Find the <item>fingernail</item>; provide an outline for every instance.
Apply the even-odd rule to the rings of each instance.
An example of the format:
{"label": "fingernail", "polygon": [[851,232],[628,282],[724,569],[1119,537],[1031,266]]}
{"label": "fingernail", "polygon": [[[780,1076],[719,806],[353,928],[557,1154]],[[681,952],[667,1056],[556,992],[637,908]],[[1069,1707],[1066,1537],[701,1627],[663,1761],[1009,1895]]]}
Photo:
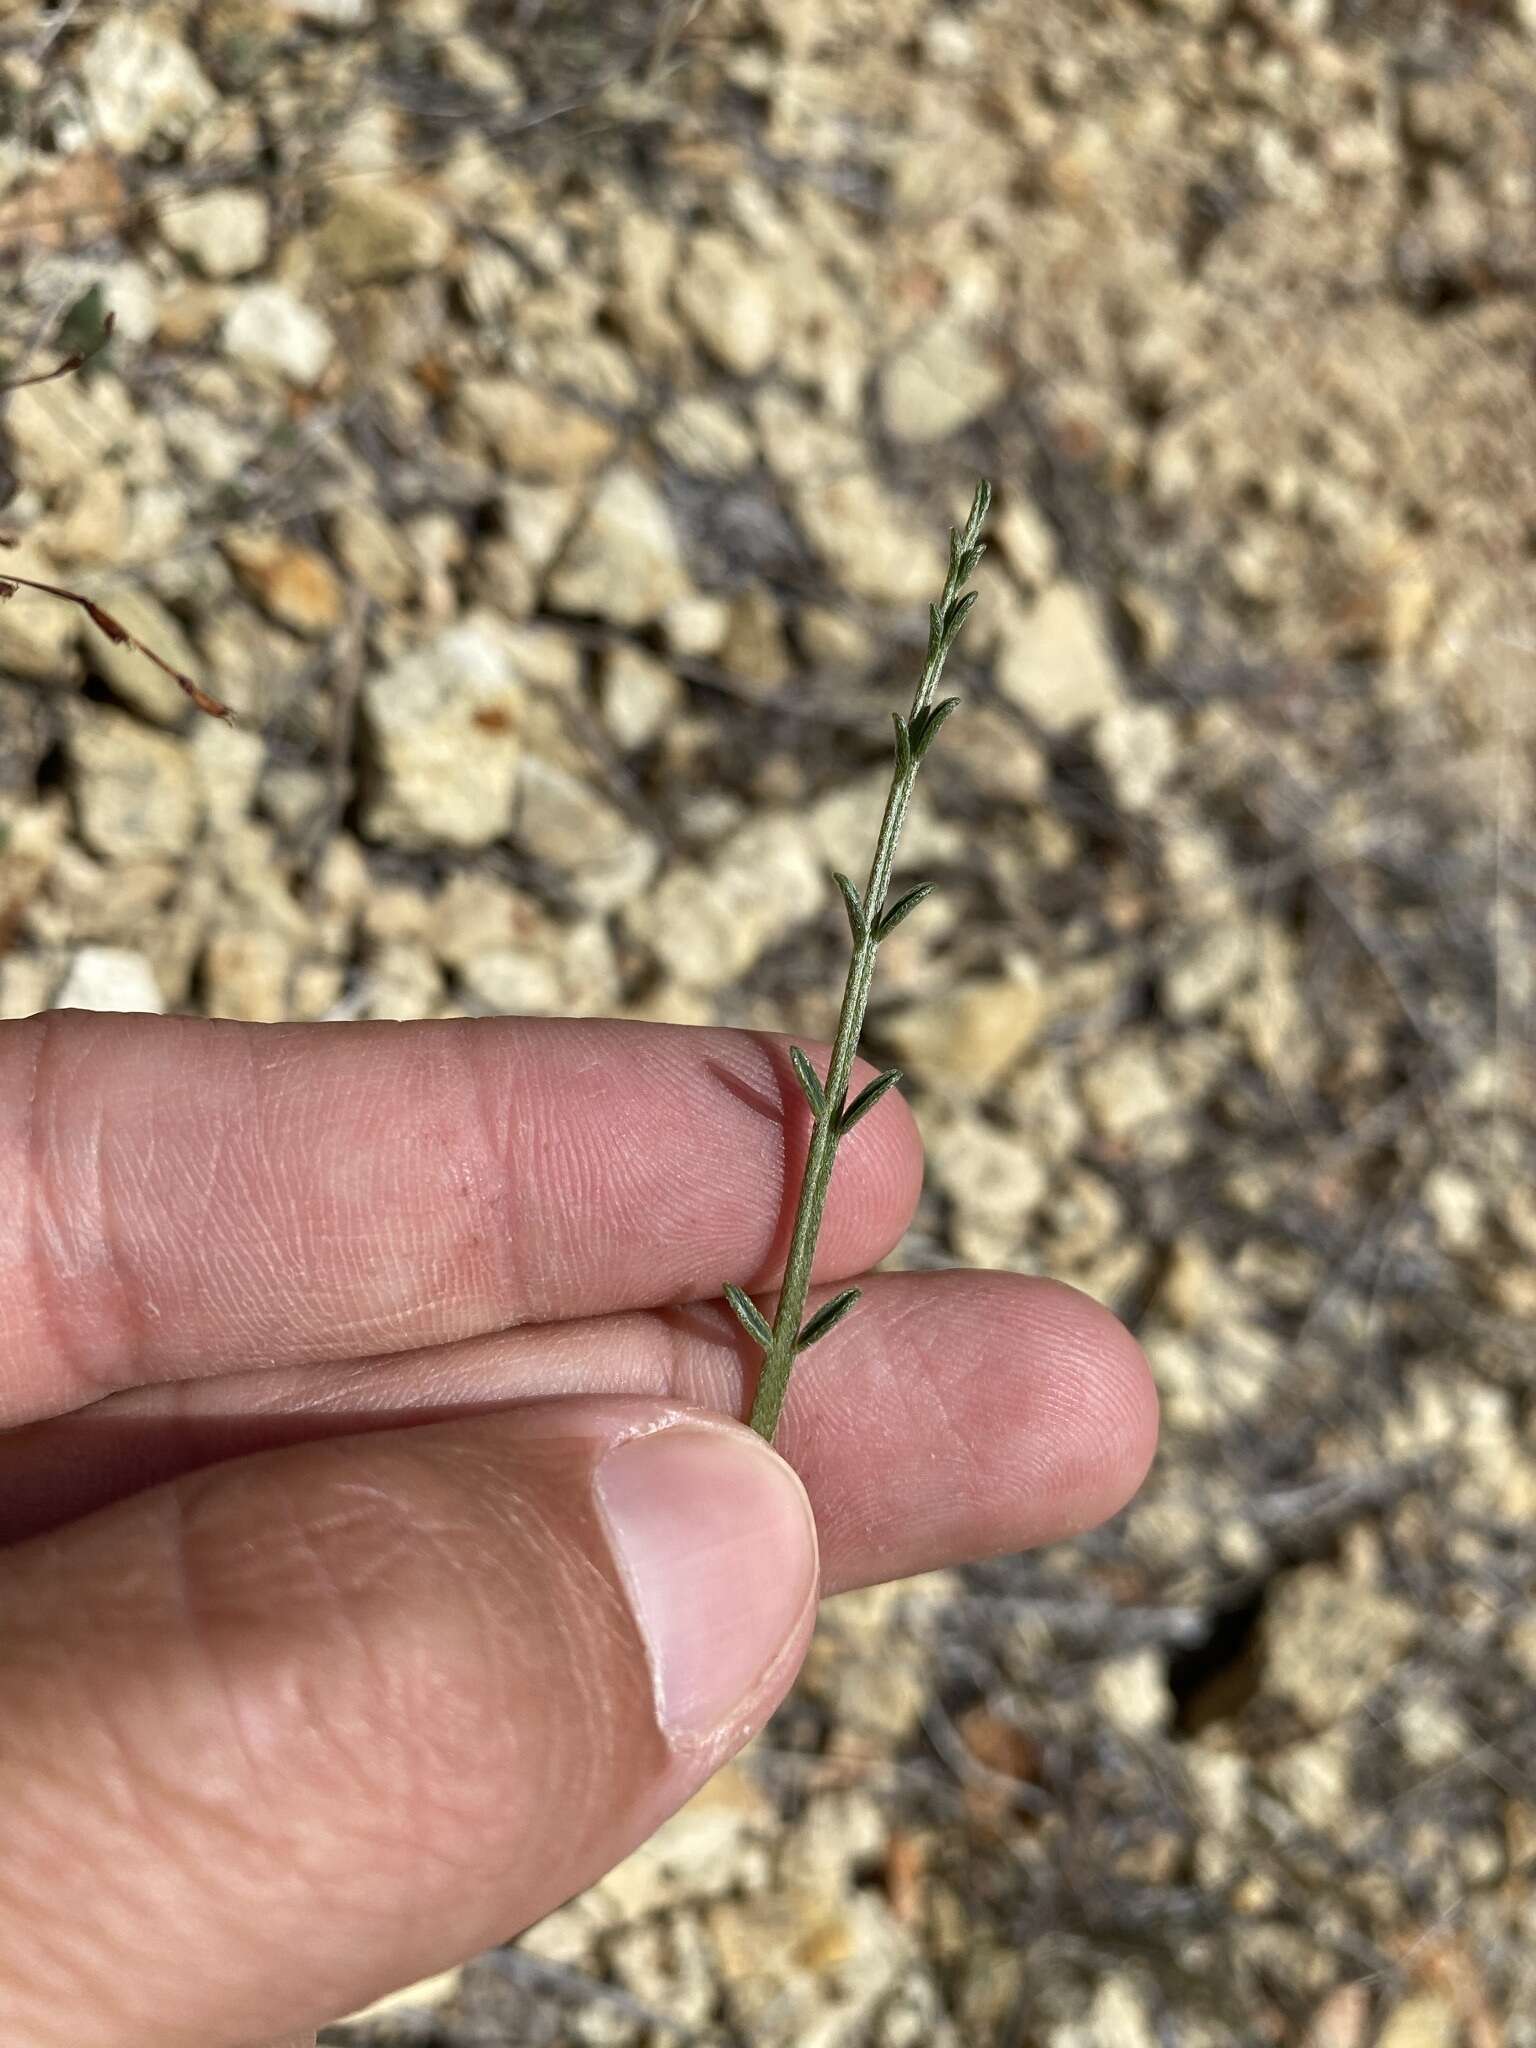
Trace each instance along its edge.
{"label": "fingernail", "polygon": [[804,1616],[818,1580],[816,1536],[808,1501],[796,1474],[757,1438],[728,1430],[682,1424],[626,1440],[603,1458],[596,1475],[597,1497],[650,1662],[659,1720],[667,1735],[688,1741],[714,1734],[749,1706]]}

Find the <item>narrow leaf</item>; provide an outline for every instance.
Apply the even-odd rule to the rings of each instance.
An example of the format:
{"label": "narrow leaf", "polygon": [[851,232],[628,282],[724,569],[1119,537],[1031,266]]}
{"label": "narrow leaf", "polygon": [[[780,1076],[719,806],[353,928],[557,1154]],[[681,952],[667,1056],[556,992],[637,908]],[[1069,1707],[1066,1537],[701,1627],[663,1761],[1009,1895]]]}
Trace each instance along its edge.
{"label": "narrow leaf", "polygon": [[895,903],[882,917],[876,929],[877,941],[883,941],[932,893],[936,885],[932,883],[925,883],[915,887]]}
{"label": "narrow leaf", "polygon": [[790,1057],[796,1076],[814,1115],[819,1119],[826,1111],[826,1098],[822,1085],[804,1052],[799,1047],[791,1047]]}
{"label": "narrow leaf", "polygon": [[796,1352],[804,1351],[819,1341],[848,1314],[860,1298],[860,1290],[854,1287],[823,1304],[803,1327],[796,1342]]}
{"label": "narrow leaf", "polygon": [[914,727],[912,735],[912,745],[914,761],[921,762],[944,724],[961,705],[958,697],[944,700],[923,716],[920,726]]}
{"label": "narrow leaf", "polygon": [[929,609],[929,623],[930,627],[929,644],[930,657],[942,647],[944,636],[944,615],[938,603],[931,603]]}
{"label": "narrow leaf", "polygon": [[863,944],[867,936],[867,920],[860,894],[856,886],[846,874],[835,872],[834,879],[843,897],[847,909],[852,935],[856,944]]}
{"label": "narrow leaf", "polygon": [[946,616],[942,645],[946,651],[952,646],[977,601],[978,593],[971,590],[956,600]]}
{"label": "narrow leaf", "polygon": [[992,495],[990,483],[983,478],[978,483],[966,525],[966,537],[973,542],[984,524],[990,510]]}
{"label": "narrow leaf", "polygon": [[839,1136],[845,1136],[857,1122],[867,1114],[902,1078],[902,1069],[890,1069],[877,1076],[844,1111],[839,1123]]}
{"label": "narrow leaf", "polygon": [[912,764],[911,741],[908,725],[899,714],[893,712],[892,716],[896,731],[896,746],[897,770],[899,775],[905,775],[910,769]]}
{"label": "narrow leaf", "polygon": [[757,1341],[765,1351],[772,1345],[772,1329],[756,1305],[744,1291],[731,1283],[723,1288],[724,1297],[747,1333]]}

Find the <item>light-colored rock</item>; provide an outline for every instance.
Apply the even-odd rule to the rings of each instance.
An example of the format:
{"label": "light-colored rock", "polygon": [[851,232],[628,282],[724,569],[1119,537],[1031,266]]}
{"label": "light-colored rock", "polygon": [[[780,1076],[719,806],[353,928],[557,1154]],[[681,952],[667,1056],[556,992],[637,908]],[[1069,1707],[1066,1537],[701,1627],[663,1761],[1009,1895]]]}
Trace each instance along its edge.
{"label": "light-colored rock", "polygon": [[535,574],[542,574],[564,545],[581,507],[580,491],[573,485],[514,482],[506,485],[501,494],[502,518],[506,534]]}
{"label": "light-colored rock", "polygon": [[1151,1645],[1104,1661],[1094,1674],[1093,1695],[1095,1706],[1110,1726],[1134,1740],[1145,1740],[1163,1731],[1171,1722],[1174,1706],[1163,1653]]}
{"label": "light-colored rock", "polygon": [[246,816],[252,805],[265,761],[265,747],[261,735],[245,725],[235,726],[220,720],[200,716],[191,728],[191,757],[206,816],[215,831],[231,828]]}
{"label": "light-colored rock", "polygon": [[707,350],[723,367],[737,376],[750,377],[761,373],[775,357],[778,329],[778,302],[772,279],[734,237],[708,229],[690,237],[673,289],[679,311]]}
{"label": "light-colored rock", "polygon": [[218,95],[191,52],[162,20],[136,19],[133,10],[115,10],[106,17],[81,54],[79,68],[96,132],[109,147],[125,155],[136,155],[154,141],[181,142],[218,106]]}
{"label": "light-colored rock", "polygon": [[1000,690],[1049,734],[1061,734],[1098,717],[1121,702],[1123,684],[1099,614],[1086,589],[1063,580],[1050,586],[998,648],[995,677]]}
{"label": "light-colored rock", "polygon": [[11,952],[0,957],[0,1021],[13,1021],[35,1016],[48,1009],[60,979],[61,962],[49,955]]}
{"label": "light-colored rock", "polygon": [[518,769],[510,832],[518,845],[558,872],[565,888],[575,900],[590,910],[607,911],[630,902],[651,879],[659,855],[653,840],[629,821],[601,790],[557,763],[526,753]]}
{"label": "light-colored rock", "polygon": [[506,832],[511,821],[525,713],[525,693],[505,630],[488,614],[472,614],[365,681],[361,708],[370,757],[370,776],[362,811],[368,837],[415,849],[443,844],[469,848],[488,845]]}
{"label": "light-colored rock", "polygon": [[331,29],[348,29],[364,27],[372,23],[376,15],[376,0],[277,0],[277,11],[313,21]]}
{"label": "light-colored rock", "polygon": [[874,1647],[855,1644],[846,1629],[824,1617],[819,1623],[797,1683],[809,1697],[823,1704],[839,1730],[895,1744],[911,1739],[934,1688],[931,1658],[922,1646],[909,1646],[893,1635]]}
{"label": "light-colored rock", "polygon": [[70,721],[67,736],[71,789],[82,839],[92,850],[111,862],[180,857],[190,849],[198,831],[201,807],[196,779],[186,747],[164,735],[148,731],[130,717],[98,706],[82,707]]}
{"label": "light-colored rock", "polygon": [[1419,1194],[1433,1221],[1437,1240],[1449,1252],[1464,1255],[1474,1251],[1486,1231],[1489,1190],[1474,1176],[1450,1165],[1440,1165],[1425,1174]]}
{"label": "light-colored rock", "polygon": [[336,187],[330,212],[314,239],[314,258],[319,273],[351,286],[397,280],[442,264],[452,244],[452,228],[440,208],[422,192],[359,176]]}
{"label": "light-colored rock", "polygon": [[716,2009],[717,1993],[708,1942],[699,1915],[684,1909],[620,1931],[607,1942],[605,1954],[617,1982],[654,2011],[664,2012],[673,2028],[696,2030],[701,2038]]}
{"label": "light-colored rock", "polygon": [[673,978],[686,986],[703,989],[724,988],[745,974],[767,950],[820,910],[826,902],[826,882],[801,820],[792,813],[763,813],[732,834],[707,867],[674,867],[627,916],[637,938],[651,947]]}
{"label": "light-colored rock", "polygon": [[616,745],[629,752],[655,741],[685,705],[685,690],[675,674],[666,665],[637,647],[622,643],[608,651],[602,666],[600,699],[603,720]]}
{"label": "light-colored rock", "polygon": [[306,638],[321,638],[341,625],[345,609],[342,588],[328,561],[315,550],[276,533],[232,528],[221,536],[221,546],[243,587],[278,623]]}
{"label": "light-colored rock", "polygon": [[1149,1125],[1173,1115],[1178,1103],[1160,1048],[1150,1037],[1126,1037],[1112,1044],[1108,1050],[1085,1066],[1079,1086],[1091,1120],[1102,1136],[1114,1143],[1128,1142]]}
{"label": "light-colored rock", "polygon": [[390,883],[375,881],[361,904],[362,930],[367,937],[389,944],[400,940],[425,942],[433,923],[432,904],[426,895],[408,882]]}
{"label": "light-colored rock", "polygon": [[1337,1727],[1310,1741],[1288,1745],[1266,1760],[1263,1774],[1301,1825],[1326,1837],[1337,1838],[1341,1829],[1346,1831],[1352,1815],[1350,1730]]}
{"label": "light-colored rock", "polygon": [[1475,1749],[1477,1740],[1466,1717],[1446,1694],[1446,1690],[1429,1678],[1424,1691],[1402,1699],[1397,1710],[1396,1725],[1405,1756],[1417,1767],[1427,1772],[1445,1769],[1466,1758]]}
{"label": "light-colored rock", "polygon": [[1046,518],[1033,501],[1011,485],[999,492],[987,527],[988,538],[1019,582],[1032,591],[1043,589],[1050,582],[1057,565],[1058,553],[1055,535]]}
{"label": "light-colored rock", "polygon": [[943,439],[976,421],[1001,400],[1008,388],[1011,376],[1001,347],[982,338],[964,321],[948,317],[929,323],[909,338],[887,363],[880,379],[880,408],[885,429],[895,439],[913,444]]}
{"label": "light-colored rock", "polygon": [[368,594],[386,605],[399,606],[409,600],[417,585],[417,568],[396,527],[374,506],[360,502],[348,502],[337,508],[329,523],[329,535],[341,564]]}
{"label": "light-colored rock", "polygon": [[442,979],[436,963],[424,945],[403,941],[379,946],[368,960],[361,979],[359,1015],[373,1020],[410,1021],[429,1018],[439,1013],[443,999]]}
{"label": "light-colored rock", "polygon": [[679,1898],[712,1898],[728,1892],[760,1868],[762,1847],[777,1823],[776,1811],[741,1761],[726,1764],[638,1849],[612,1870],[594,1888],[598,1902],[629,1920]]}
{"label": "light-colored rock", "polygon": [[1405,1603],[1348,1577],[1332,1565],[1314,1565],[1286,1573],[1276,1581],[1267,1598],[1262,1623],[1265,1682],[1271,1692],[1290,1701],[1312,1726],[1324,1729],[1362,1705],[1396,1667],[1418,1635],[1418,1619]]}
{"label": "light-colored rock", "polygon": [[479,952],[465,965],[460,978],[467,1000],[466,1005],[496,1015],[554,1015],[563,1007],[563,983],[553,960],[517,948],[505,947]]}
{"label": "light-colored rock", "polygon": [[138,951],[109,945],[87,945],[78,950],[53,1000],[52,1008],[106,1012],[163,1014],[165,1003],[150,962]]}
{"label": "light-colored rock", "polygon": [[297,763],[280,761],[270,764],[260,779],[260,803],[263,814],[280,827],[290,840],[304,840],[317,824],[331,799],[331,780],[320,770]]}
{"label": "light-colored rock", "polygon": [[756,457],[756,438],[737,411],[721,399],[701,392],[678,399],[659,420],[655,432],[656,443],[677,466],[694,474],[720,479],[734,478],[748,472]]}
{"label": "light-colored rock", "polygon": [[717,658],[733,682],[743,684],[753,693],[769,697],[787,681],[792,670],[791,656],[777,602],[769,590],[759,585],[742,592],[732,603],[728,629]]}
{"label": "light-colored rock", "polygon": [[280,1022],[289,1015],[294,958],[290,944],[280,933],[259,927],[227,927],[212,934],[203,956],[204,1009],[209,1016],[256,1022]]}
{"label": "light-colored rock", "polygon": [[1164,1415],[1170,1425],[1196,1434],[1213,1434],[1231,1426],[1236,1419],[1261,1413],[1281,1382],[1287,1355],[1273,1332],[1251,1321],[1235,1318],[1211,1331],[1187,1336],[1158,1328],[1147,1333],[1146,1344]]}
{"label": "light-colored rock", "polygon": [[705,658],[719,653],[731,624],[731,609],[723,597],[717,597],[710,591],[694,590],[667,606],[661,617],[661,633],[670,653]]}
{"label": "light-colored rock", "polygon": [[1301,2048],[1366,2048],[1371,2038],[1371,1991],[1368,1983],[1357,1980],[1342,1985],[1327,1995],[1311,2018]]}
{"label": "light-colored rock", "polygon": [[864,1890],[839,1899],[818,1888],[783,1886],[743,1899],[720,1902],[706,1917],[727,2005],[738,2028],[758,2048],[834,2048],[861,2037],[878,2001],[888,1993],[912,1954],[910,1939],[875,1892]]}
{"label": "light-colored rock", "polygon": [[130,943],[129,935],[145,930],[163,912],[176,883],[176,865],[161,858],[105,865],[71,842],[60,847],[50,875],[46,901],[33,907],[32,922],[39,935],[111,944]]}
{"label": "light-colored rock", "polygon": [[1449,1999],[1434,1993],[1426,1993],[1405,1999],[1387,2018],[1377,2038],[1376,2048],[1456,2048],[1465,2038],[1455,2006]]}
{"label": "light-colored rock", "polygon": [[1004,1130],[970,1111],[940,1123],[927,1140],[936,1180],[951,1203],[950,1239],[956,1255],[968,1263],[984,1267],[1006,1265],[1020,1249],[1029,1223],[1046,1194],[1047,1172],[1021,1133]]}
{"label": "light-colored rock", "polygon": [[431,907],[424,928],[435,955],[450,968],[461,973],[477,956],[510,948],[522,951],[548,951],[550,944],[549,919],[533,898],[496,876],[468,867],[452,875]]}
{"label": "light-colored rock", "polygon": [[1159,2048],[1159,2037],[1145,1996],[1137,1982],[1128,1975],[1110,1975],[1097,1986],[1089,2013],[1084,2020],[1054,2027],[1045,2038],[1049,2048]]}
{"label": "light-colored rock", "polygon": [[192,473],[206,483],[228,484],[255,452],[256,441],[248,430],[219,416],[209,406],[171,402],[161,408],[161,423],[169,448],[187,464]]}
{"label": "light-colored rock", "polygon": [[1169,1247],[1156,1297],[1156,1310],[1183,1330],[1212,1329],[1240,1313],[1245,1301],[1244,1290],[1234,1282],[1226,1261],[1219,1260],[1206,1239],[1193,1230],[1178,1236]]}
{"label": "light-colored rock", "polygon": [[867,1867],[885,1848],[890,1829],[888,1813],[871,1793],[857,1789],[822,1793],[811,1800],[786,1833],[777,1873],[783,1883],[835,1898],[853,1888],[860,1870]]}
{"label": "light-colored rock", "polygon": [[1536,1614],[1524,1613],[1516,1616],[1510,1621],[1506,1638],[1506,1652],[1515,1667],[1527,1681],[1536,1687]]}
{"label": "light-colored rock", "polygon": [[1181,949],[1160,975],[1161,1006],[1175,1022],[1187,1023],[1216,1011],[1243,986],[1256,967],[1257,951],[1251,924],[1243,918],[1234,918],[1200,932]]}
{"label": "light-colored rock", "polygon": [[1090,746],[1117,802],[1127,811],[1139,815],[1152,809],[1172,777],[1180,755],[1180,741],[1177,720],[1165,706],[1141,703],[1120,703],[1109,706],[1093,724]]}
{"label": "light-colored rock", "polygon": [[583,654],[579,641],[563,628],[541,622],[509,624],[505,629],[506,640],[519,673],[530,683],[542,686],[547,694],[543,701],[545,710],[555,717],[553,726],[545,722],[551,734],[561,729],[552,697],[571,699],[579,690],[583,674]]}
{"label": "light-colored rock", "polygon": [[127,538],[129,511],[129,488],[121,469],[115,466],[101,470],[95,478],[56,501],[48,518],[39,525],[39,537],[52,554],[71,563],[119,563],[130,556]]}
{"label": "light-colored rock", "polygon": [[272,828],[263,822],[246,818],[227,825],[218,834],[208,836],[207,847],[210,864],[221,882],[229,911],[247,916],[252,923],[284,933],[297,946],[307,943],[312,935],[311,919],[291,888]]}
{"label": "light-colored rock", "polygon": [[1049,776],[1049,766],[1043,750],[1023,727],[1023,722],[1001,705],[969,702],[945,727],[939,744],[945,757],[962,768],[981,793],[1000,801],[1022,804],[1043,795]]}
{"label": "light-colored rock", "polygon": [[863,622],[852,617],[846,609],[812,604],[801,609],[798,619],[798,639],[811,667],[832,671],[834,676],[844,673],[860,677],[867,673],[873,662],[876,650],[874,638]]}
{"label": "light-colored rock", "polygon": [[1040,1158],[1055,1164],[1075,1154],[1082,1140],[1085,1118],[1074,1095],[1062,1087],[1058,1060],[1047,1052],[1021,1065],[1013,1074],[1004,1093],[1010,1119]]}
{"label": "light-colored rock", "polygon": [[[81,619],[75,608],[41,594],[18,589],[11,598],[0,598],[0,674],[36,681],[71,682],[80,674]],[[0,586],[8,566],[44,581],[53,580],[53,565],[28,549],[25,554],[0,553]]]}
{"label": "light-colored rock", "polygon": [[225,352],[245,367],[307,389],[317,383],[328,365],[335,347],[333,334],[324,319],[281,284],[262,284],[244,289],[225,321],[222,336]]}
{"label": "light-colored rock", "polygon": [[[89,669],[106,680],[120,700],[159,725],[176,726],[184,721],[189,701],[175,681],[131,646],[114,642],[79,617],[80,643]],[[123,627],[173,667],[195,677],[199,657],[175,616],[151,593],[138,587],[99,592],[101,602]]]}
{"label": "light-colored rock", "polygon": [[879,1021],[879,1036],[907,1071],[921,1078],[925,1086],[976,1096],[985,1094],[1004,1077],[1035,1038],[1044,1016],[1043,982],[1037,963],[1027,955],[1016,955],[1004,975],[977,981]]}
{"label": "light-colored rock", "polygon": [[[56,379],[7,394],[5,425],[12,464],[30,487],[50,494],[66,486],[96,483],[107,470],[121,469],[126,456],[148,468],[153,466],[157,432],[152,422],[146,427],[125,384],[109,370],[100,370],[88,383],[80,378]],[[14,566],[25,573],[25,561],[18,558]]]}
{"label": "light-colored rock", "polygon": [[221,280],[237,278],[260,268],[268,255],[270,236],[268,201],[257,191],[231,186],[177,195],[164,202],[156,218],[161,236],[174,251],[190,260],[206,278]]}
{"label": "light-colored rock", "polygon": [[850,474],[868,478],[868,453],[864,443],[851,427],[812,409],[803,399],[788,392],[778,382],[770,381],[755,390],[749,402],[767,468],[788,489],[808,488]]}
{"label": "light-colored rock", "polygon": [[894,495],[874,475],[857,471],[803,481],[794,492],[795,507],[804,531],[839,584],[852,595],[891,605],[928,604],[942,585],[947,560],[934,537],[932,521],[921,519],[914,508]]}
{"label": "light-colored rock", "polygon": [[467,379],[455,397],[454,422],[461,437],[487,447],[507,473],[556,483],[579,481],[601,466],[617,443],[615,427],[590,411],[520,379],[498,376]]}
{"label": "light-colored rock", "polygon": [[691,586],[670,512],[655,485],[635,468],[616,468],[601,480],[582,520],[548,579],[547,596],[555,609],[578,614],[593,614],[626,627],[637,627],[657,619],[672,603],[689,595]]}

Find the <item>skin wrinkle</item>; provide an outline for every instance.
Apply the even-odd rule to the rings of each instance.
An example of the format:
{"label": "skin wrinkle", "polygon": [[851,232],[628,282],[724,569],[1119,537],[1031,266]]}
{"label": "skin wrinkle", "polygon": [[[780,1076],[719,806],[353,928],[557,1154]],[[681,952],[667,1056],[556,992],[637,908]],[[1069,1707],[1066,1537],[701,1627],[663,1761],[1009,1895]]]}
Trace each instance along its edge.
{"label": "skin wrinkle", "polygon": [[[523,1299],[528,1279],[515,1252],[521,1238],[513,1219],[519,1181],[514,1169],[514,1100],[521,1100],[521,1092],[509,1084],[498,1091],[489,1090],[487,1073],[470,1058],[470,1039],[459,1040],[457,1049],[463,1085],[475,1111],[474,1126],[481,1134],[488,1169],[489,1199],[478,1197],[487,1213],[484,1224],[492,1299],[511,1305]],[[465,1196],[475,1193],[473,1174],[466,1173]],[[508,1047],[508,1067],[517,1061],[518,1047]]]}
{"label": "skin wrinkle", "polygon": [[[551,1617],[553,1641],[572,1681],[564,1695],[577,1703],[578,1713],[561,1717],[556,1727],[561,1738],[559,1765],[545,1780],[566,1785],[579,1821],[572,1834],[585,1838],[599,1838],[613,1817],[616,1788],[623,1803],[630,1804],[627,1779],[621,1774],[617,1785],[584,1767],[589,1756],[612,1756],[622,1747],[615,1740],[628,1723],[629,1694],[621,1701],[596,1698],[580,1675],[594,1663],[613,1672],[646,1671],[645,1657],[635,1620],[624,1595],[589,1553],[565,1558],[567,1576],[574,1575],[569,1598],[555,1604]],[[558,1530],[547,1522],[543,1541],[553,1556],[560,1556]],[[606,1647],[610,1654],[593,1658],[593,1644]],[[658,1763],[666,1749],[657,1730]],[[625,1758],[633,1771],[637,1761],[632,1754]],[[594,1630],[590,1625],[595,1614],[601,1624]]]}
{"label": "skin wrinkle", "polygon": [[[96,1193],[96,1211],[108,1280],[114,1300],[119,1341],[113,1359],[115,1378],[137,1378],[151,1347],[146,1340],[145,1319],[137,1303],[149,1298],[149,1290],[135,1283],[127,1255],[127,1233],[122,1224],[114,1172],[110,1164],[111,1136],[106,1098],[101,1097],[92,1134]],[[142,1168],[153,1186],[152,1170],[156,1132],[151,1122],[144,1133],[145,1150],[134,1163],[136,1172]],[[132,1203],[134,1209],[144,1214],[142,1204]]]}
{"label": "skin wrinkle", "polygon": [[[43,1216],[47,1200],[49,1148],[44,1127],[46,1111],[44,1076],[55,1055],[60,1034],[59,1013],[48,1013],[32,1027],[32,1056],[28,1072],[23,1149],[26,1265],[23,1270],[51,1352],[63,1362],[65,1387],[78,1387],[88,1399],[93,1398],[87,1354],[76,1347],[72,1322],[65,1311],[64,1284],[47,1247],[50,1234]],[[12,1418],[0,1415],[0,1423]]]}

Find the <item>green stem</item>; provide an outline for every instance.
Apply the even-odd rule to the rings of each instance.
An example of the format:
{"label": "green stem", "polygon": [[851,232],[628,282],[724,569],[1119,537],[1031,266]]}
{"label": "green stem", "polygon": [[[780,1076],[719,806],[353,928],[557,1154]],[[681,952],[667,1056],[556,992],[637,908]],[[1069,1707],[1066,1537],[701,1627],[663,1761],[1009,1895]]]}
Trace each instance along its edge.
{"label": "green stem", "polygon": [[[898,844],[911,802],[923,749],[898,742],[898,767],[890,789],[863,900],[864,932],[855,944],[824,1089],[825,1109],[816,1116],[770,1346],[764,1357],[750,1425],[771,1443],[781,1416],[797,1352],[818,1238],[828,1195],[852,1069],[865,1021],[880,940],[879,930]],[[907,732],[915,736],[929,707],[965,607],[955,616],[965,584],[980,557],[979,532],[991,500],[987,485],[979,485],[964,533],[952,534],[950,568],[942,600],[933,612],[928,654],[907,721]]]}

